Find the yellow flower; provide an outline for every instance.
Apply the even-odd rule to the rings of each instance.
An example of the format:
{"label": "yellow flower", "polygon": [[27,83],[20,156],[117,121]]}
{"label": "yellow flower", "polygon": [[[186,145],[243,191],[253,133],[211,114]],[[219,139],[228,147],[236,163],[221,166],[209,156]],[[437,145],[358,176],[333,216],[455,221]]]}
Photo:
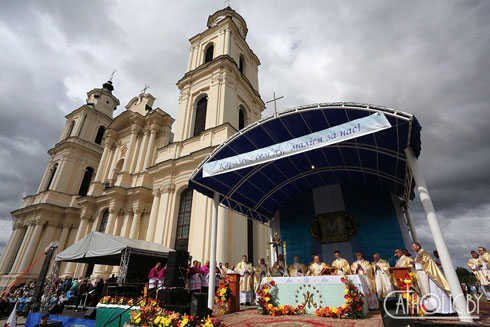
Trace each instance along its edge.
{"label": "yellow flower", "polygon": [[268,289],[264,289],[264,294],[268,294],[269,290]]}
{"label": "yellow flower", "polygon": [[267,281],[271,281],[271,278],[269,277],[267,277]]}
{"label": "yellow flower", "polygon": [[265,302],[269,302],[270,298],[269,297],[265,297],[264,300]]}
{"label": "yellow flower", "polygon": [[330,310],[334,313],[337,313],[338,311],[337,307],[334,307]]}
{"label": "yellow flower", "polygon": [[404,282],[404,283],[409,284],[413,283],[411,282],[413,281],[405,279]]}
{"label": "yellow flower", "polygon": [[269,308],[267,309],[271,309],[273,306],[270,302],[267,307]]}
{"label": "yellow flower", "polygon": [[344,292],[345,293],[347,294],[349,292],[348,289],[345,289]]}
{"label": "yellow flower", "polygon": [[186,318],[185,318],[181,321],[180,326],[181,327],[185,327],[187,324],[189,320]]}
{"label": "yellow flower", "polygon": [[346,304],[342,304],[341,308],[342,307],[344,309],[348,306]]}

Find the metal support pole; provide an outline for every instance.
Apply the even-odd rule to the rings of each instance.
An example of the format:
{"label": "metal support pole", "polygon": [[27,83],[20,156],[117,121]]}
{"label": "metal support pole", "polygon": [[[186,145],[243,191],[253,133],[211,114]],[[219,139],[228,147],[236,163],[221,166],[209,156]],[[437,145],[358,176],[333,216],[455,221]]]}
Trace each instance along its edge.
{"label": "metal support pole", "polygon": [[213,199],[213,212],[211,226],[211,237],[210,264],[208,292],[208,308],[212,310],[214,303],[214,299],[215,293],[214,295],[216,272],[216,261],[217,225],[218,214],[219,198],[219,194],[215,191]]}
{"label": "metal support pole", "polygon": [[412,218],[410,212],[410,210],[407,203],[403,208],[407,221],[410,231],[412,238],[414,242],[419,242],[419,241],[416,230],[414,226]]}
{"label": "metal support pole", "polygon": [[454,306],[458,314],[461,322],[473,322],[473,320],[468,312],[467,303],[449,253],[446,242],[441,229],[423,176],[412,148],[406,148],[405,151],[408,164],[415,180],[417,190],[422,204],[427,217],[428,222],[434,241],[436,248],[438,252],[443,269],[450,288],[451,295],[453,299]]}

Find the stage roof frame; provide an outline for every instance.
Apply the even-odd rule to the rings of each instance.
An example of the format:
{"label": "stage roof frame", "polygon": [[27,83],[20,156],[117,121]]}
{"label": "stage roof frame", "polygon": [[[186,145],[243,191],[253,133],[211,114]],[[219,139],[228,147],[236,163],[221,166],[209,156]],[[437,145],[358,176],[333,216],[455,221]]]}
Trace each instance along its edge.
{"label": "stage roof frame", "polygon": [[[411,172],[406,163],[405,148],[411,147],[418,158],[421,150],[420,134],[421,126],[413,114],[382,106],[350,102],[335,102],[308,105],[292,108],[262,119],[247,126],[233,135],[221,145],[215,148],[195,170],[190,177],[189,186],[212,199],[215,192],[220,196],[219,200],[221,204],[252,219],[265,223],[272,219],[276,211],[286,204],[296,196],[310,189],[331,184],[343,184],[364,185],[389,191],[408,202],[414,195],[413,191],[414,183]],[[203,178],[203,167],[206,163],[248,152],[316,132],[360,118],[366,117],[377,112],[383,113],[393,127],[388,129],[332,145],[234,171]]]}

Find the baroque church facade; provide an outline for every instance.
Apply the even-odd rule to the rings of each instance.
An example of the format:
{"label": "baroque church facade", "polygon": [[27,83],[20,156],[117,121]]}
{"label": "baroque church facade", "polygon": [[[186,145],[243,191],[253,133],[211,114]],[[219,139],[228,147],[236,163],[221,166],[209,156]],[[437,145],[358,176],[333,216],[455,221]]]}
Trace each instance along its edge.
{"label": "baroque church facade", "polygon": [[[58,143],[48,151],[50,159],[36,194],[25,197],[20,208],[12,212],[14,220],[12,233],[0,262],[0,287],[7,285],[31,266],[53,240],[59,241],[58,251],[62,251],[91,232],[95,231],[158,243],[171,248],[189,251],[192,257],[203,262],[210,258],[212,200],[188,188],[189,176],[204,158],[216,147],[242,128],[260,119],[265,106],[259,94],[258,75],[259,60],[245,41],[248,30],[245,20],[229,6],[209,16],[206,30],[190,39],[191,47],[186,73],[177,83],[180,93],[176,119],[158,107],[154,108],[155,97],[144,91],[127,104],[123,113],[113,119],[113,112],[120,103],[113,94],[114,88],[111,81],[87,93],[86,103],[66,116],[66,124]],[[250,220],[244,216],[219,206],[218,224],[217,261],[235,263],[246,253],[254,264],[266,254],[266,248],[271,236],[269,227]],[[62,276],[79,276],[105,277],[117,271],[115,267],[97,265],[93,267],[83,264],[63,263],[58,274]],[[25,279],[34,279],[42,268],[39,262],[33,266]]]}

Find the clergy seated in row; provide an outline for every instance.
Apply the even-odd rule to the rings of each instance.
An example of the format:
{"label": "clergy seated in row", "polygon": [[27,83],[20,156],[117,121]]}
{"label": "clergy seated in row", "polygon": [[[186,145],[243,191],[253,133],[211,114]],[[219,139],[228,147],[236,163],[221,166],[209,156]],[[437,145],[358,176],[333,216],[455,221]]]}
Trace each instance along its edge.
{"label": "clergy seated in row", "polygon": [[316,255],[313,258],[313,262],[309,265],[308,270],[306,275],[309,276],[320,276],[328,273],[329,268],[325,263],[321,262],[319,257],[320,256]]}
{"label": "clergy seated in row", "polygon": [[247,263],[247,256],[243,254],[242,259],[236,266],[236,271],[240,276],[240,304],[244,304],[249,305],[254,301],[254,270],[251,264]]}
{"label": "clergy seated in row", "polygon": [[351,268],[350,268],[349,264],[346,259],[342,258],[340,253],[339,251],[335,251],[334,253],[335,259],[332,263],[331,267],[335,269],[335,274],[338,275],[348,275],[352,274]]}
{"label": "clergy seated in row", "polygon": [[374,261],[371,264],[373,271],[375,288],[376,292],[378,298],[383,298],[389,296],[394,291],[394,287],[391,281],[390,277],[391,275],[389,269],[390,266],[387,260],[381,259],[379,254],[375,253],[373,256]]}
{"label": "clergy seated in row", "polygon": [[354,274],[361,275],[365,280],[370,293],[372,294],[376,288],[374,279],[373,268],[369,262],[369,261],[365,260],[362,253],[357,251],[356,256],[357,260],[353,262],[350,268]]}
{"label": "clergy seated in row", "polygon": [[446,314],[455,312],[450,299],[448,295],[450,291],[446,279],[430,255],[423,249],[419,243],[415,242],[412,244],[412,248],[416,253],[415,260],[411,261],[411,264],[414,268],[418,278],[418,286],[423,297],[423,303],[428,310],[432,313],[439,313]]}
{"label": "clergy seated in row", "polygon": [[271,275],[274,277],[283,277],[288,276],[288,272],[287,265],[282,254],[278,254],[278,259],[274,264],[271,269]]}
{"label": "clergy seated in row", "polygon": [[304,276],[308,273],[308,268],[302,262],[301,264],[298,256],[294,256],[293,260],[295,261],[288,267],[288,272],[289,276],[294,277],[299,277]]}

